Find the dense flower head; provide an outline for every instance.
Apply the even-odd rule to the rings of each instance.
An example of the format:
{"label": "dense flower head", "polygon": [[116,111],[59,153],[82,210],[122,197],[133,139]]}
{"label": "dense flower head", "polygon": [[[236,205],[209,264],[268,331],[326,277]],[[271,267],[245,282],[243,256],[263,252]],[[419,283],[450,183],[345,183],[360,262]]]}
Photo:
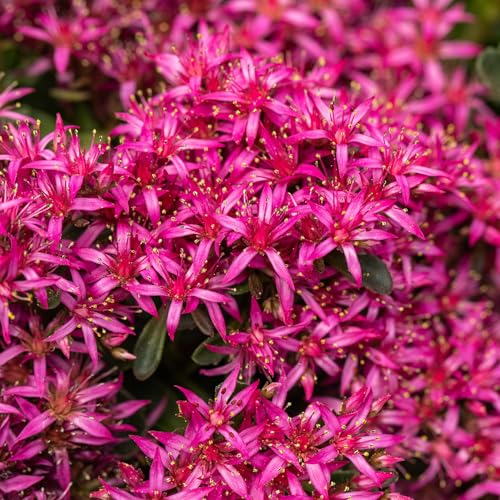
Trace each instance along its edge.
{"label": "dense flower head", "polygon": [[[148,480],[131,465],[122,464],[119,469],[119,476],[103,483],[103,489],[93,497],[114,499],[137,498],[275,498],[288,497],[309,498],[308,492],[319,498],[343,498],[338,493],[348,491],[361,493],[375,488],[383,489],[383,484],[395,475],[390,469],[400,458],[386,454],[384,449],[400,442],[401,437],[382,434],[370,423],[388,398],[374,401],[370,390],[364,387],[350,398],[345,400],[335,412],[322,403],[312,403],[300,414],[291,417],[281,406],[279,392],[270,400],[253,384],[233,395],[238,378],[233,373],[221,386],[213,401],[206,403],[193,393],[181,388],[188,400],[178,402],[180,413],[187,423],[183,434],[151,431],[152,438],[133,437],[140,450],[152,461]],[[339,476],[338,482],[329,479],[332,474]]]}
{"label": "dense flower head", "polygon": [[[123,419],[131,415],[145,405],[147,401],[129,401],[117,403],[116,396],[121,386],[121,376],[104,370],[103,364],[98,365],[96,372],[87,360],[77,352],[82,350],[76,345],[71,347],[75,352],[68,361],[56,354],[56,345],[44,341],[47,334],[37,318],[32,317],[25,326],[26,330],[14,328],[14,334],[19,343],[11,346],[2,345],[3,350],[0,355],[1,393],[0,405],[2,416],[0,427],[2,465],[0,471],[0,490],[6,498],[17,498],[21,495],[30,498],[37,498],[41,488],[47,498],[67,497],[71,488],[74,493],[90,491],[95,487],[91,482],[93,476],[107,473],[105,463],[112,469],[113,457],[113,445],[121,441],[135,427],[123,423]],[[75,466],[84,473],[80,478],[74,476]]]}
{"label": "dense flower head", "polygon": [[[10,104],[33,91],[11,83],[0,95],[0,209],[0,442],[0,492],[9,499],[21,495],[35,499],[89,497],[123,500],[138,498],[400,499],[434,490],[440,495],[470,500],[500,493],[498,434],[500,413],[499,287],[500,283],[500,121],[484,100],[487,90],[454,60],[476,57],[478,44],[449,37],[456,25],[472,21],[460,2],[421,0],[411,2],[251,0],[163,2],[159,1],[32,2],[9,0],[0,10],[0,28],[34,53],[27,71],[32,78],[54,67],[59,94],[99,96],[89,111],[109,119],[109,138],[80,131],[57,114],[51,131]],[[124,422],[146,403],[128,398],[127,378],[117,371],[148,364],[146,372],[183,364],[173,351],[191,350],[194,336],[202,343],[192,354],[202,367],[198,378],[192,365],[178,405],[182,426],[131,437],[143,454],[121,458],[115,448],[134,427]],[[208,402],[204,386],[213,387],[221,374],[224,378]]]}

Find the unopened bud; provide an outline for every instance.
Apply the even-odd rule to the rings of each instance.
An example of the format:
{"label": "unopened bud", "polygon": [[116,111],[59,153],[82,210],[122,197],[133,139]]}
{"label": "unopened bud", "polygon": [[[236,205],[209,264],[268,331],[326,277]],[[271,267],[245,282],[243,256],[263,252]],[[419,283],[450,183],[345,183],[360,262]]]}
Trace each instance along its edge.
{"label": "unopened bud", "polygon": [[134,355],[123,348],[119,347],[114,347],[111,351],[111,355],[116,359],[123,361],[131,361],[136,359],[135,355]]}

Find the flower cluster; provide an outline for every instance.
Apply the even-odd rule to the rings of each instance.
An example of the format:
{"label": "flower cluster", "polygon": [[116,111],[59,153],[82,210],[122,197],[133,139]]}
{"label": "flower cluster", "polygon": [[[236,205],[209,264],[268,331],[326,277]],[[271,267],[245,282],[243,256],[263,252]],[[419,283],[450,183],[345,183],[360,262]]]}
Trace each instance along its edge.
{"label": "flower cluster", "polygon": [[[387,399],[374,401],[370,390],[362,388],[333,411],[327,405],[317,402],[309,405],[298,415],[291,418],[283,408],[283,386],[279,384],[259,392],[255,383],[234,394],[238,376],[234,372],[221,385],[213,401],[207,403],[191,391],[181,389],[187,400],[178,402],[180,413],[187,423],[183,434],[156,431],[150,432],[154,440],[138,436],[132,438],[151,462],[149,477],[146,481],[141,472],[127,464],[120,464],[119,477],[124,483],[121,489],[103,480],[103,489],[92,497],[122,500],[137,498],[166,498],[165,494],[182,487],[182,491],[167,498],[213,499],[222,498],[281,498],[288,494],[295,498],[309,498],[308,493],[314,493],[319,498],[346,499],[354,495],[360,498],[380,498],[382,493],[361,493],[368,489],[380,488],[393,478],[394,473],[375,469],[390,467],[402,459],[386,454],[383,449],[399,442],[402,437],[382,434],[372,427],[372,421]],[[357,472],[350,474],[342,471],[342,467],[349,462],[355,466]],[[397,494],[390,494],[385,498],[399,499],[408,498]],[[270,401],[271,392],[277,392]]]}
{"label": "flower cluster", "polygon": [[0,354],[0,408],[2,416],[0,427],[0,490],[3,498],[69,498],[70,490],[74,496],[89,494],[97,486],[96,477],[108,475],[116,461],[113,452],[113,446],[123,441],[128,433],[136,429],[122,421],[145,405],[148,401],[129,401],[116,404],[115,397],[121,386],[121,376],[111,377],[110,370],[104,372],[101,364],[95,371],[85,357],[77,355],[65,360],[51,353],[51,346],[44,343],[44,330],[38,319],[32,317],[25,324],[27,331],[18,327],[12,328],[20,343],[7,348]]}
{"label": "flower cluster", "polygon": [[[96,498],[210,498],[399,498],[428,490],[469,500],[500,493],[498,432],[500,423],[499,315],[500,255],[500,121],[484,102],[485,88],[471,79],[463,67],[449,67],[449,60],[473,58],[479,46],[448,38],[455,25],[472,20],[459,2],[422,0],[382,6],[368,0],[330,1],[250,0],[166,2],[73,2],[70,7],[8,0],[0,15],[1,28],[40,51],[28,71],[32,75],[50,68],[49,48],[60,86],[75,87],[90,70],[97,75],[89,85],[104,110],[117,107],[105,94],[116,85],[123,107],[108,140],[93,135],[88,144],[58,114],[54,130],[44,136],[36,119],[24,117],[7,104],[31,92],[10,86],[0,96],[0,118],[11,120],[0,133],[0,425],[1,450],[0,491],[7,495],[21,492],[34,498],[68,497],[102,479]],[[165,333],[153,350],[187,335],[184,323],[192,319],[200,335],[204,383],[225,376],[214,400],[207,402],[186,388],[178,406],[186,425],[181,432],[153,431],[152,438],[132,437],[151,464],[146,477],[133,460],[113,468],[112,447],[130,426],[120,421],[144,406],[144,401],[115,402],[123,377],[112,379],[104,364],[140,362],[141,349],[131,352],[137,327],[149,320]],[[238,380],[247,386],[233,397]]]}

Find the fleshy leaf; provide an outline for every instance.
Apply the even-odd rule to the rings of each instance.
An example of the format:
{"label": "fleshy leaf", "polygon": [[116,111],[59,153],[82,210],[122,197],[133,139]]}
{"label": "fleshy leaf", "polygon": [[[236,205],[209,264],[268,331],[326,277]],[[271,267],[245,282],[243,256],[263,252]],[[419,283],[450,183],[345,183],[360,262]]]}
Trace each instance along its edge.
{"label": "fleshy leaf", "polygon": [[47,307],[45,307],[37,301],[37,305],[42,308],[44,309],[51,310],[56,308],[60,305],[61,301],[61,294],[59,290],[49,287],[46,289],[47,297]]}
{"label": "fleshy leaf", "polygon": [[488,86],[492,92],[494,98],[500,97],[500,48],[487,47],[477,58],[476,65],[477,72],[482,82]]}
{"label": "fleshy leaf", "polygon": [[221,344],[219,337],[210,337],[201,343],[194,351],[191,357],[194,363],[200,366],[208,366],[217,364],[224,358],[224,354],[217,353],[209,350],[206,346],[211,344],[214,345],[218,343]]}
{"label": "fleshy leaf", "polygon": [[[376,293],[383,294],[391,294],[393,287],[393,282],[392,277],[385,263],[377,256],[369,254],[358,254],[358,256],[362,271],[362,282],[363,286]],[[352,280],[353,279],[347,268],[347,263],[344,254],[339,251],[332,251],[327,257],[327,262],[341,272],[347,277]]]}
{"label": "fleshy leaf", "polygon": [[199,330],[205,335],[212,337],[215,332],[213,324],[205,309],[200,306],[195,310],[191,314],[191,316]]}
{"label": "fleshy leaf", "polygon": [[166,322],[167,308],[163,307],[161,310],[158,318],[151,318],[144,328],[139,337],[135,346],[134,353],[136,358],[133,364],[133,373],[137,379],[143,381],[151,377],[158,367],[161,361],[166,338]]}
{"label": "fleshy leaf", "polygon": [[331,481],[338,485],[350,482],[356,474],[356,471],[353,469],[346,469],[345,467],[331,473]]}

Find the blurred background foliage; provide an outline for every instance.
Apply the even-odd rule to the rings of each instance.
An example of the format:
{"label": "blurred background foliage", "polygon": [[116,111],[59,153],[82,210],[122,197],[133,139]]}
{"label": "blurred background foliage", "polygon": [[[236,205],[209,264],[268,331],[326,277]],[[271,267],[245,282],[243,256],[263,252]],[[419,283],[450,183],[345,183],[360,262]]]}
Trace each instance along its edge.
{"label": "blurred background foliage", "polygon": [[475,16],[476,20],[474,23],[460,26],[457,35],[459,37],[474,40],[483,45],[492,45],[497,46],[500,42],[500,0],[466,0],[467,10]]}

